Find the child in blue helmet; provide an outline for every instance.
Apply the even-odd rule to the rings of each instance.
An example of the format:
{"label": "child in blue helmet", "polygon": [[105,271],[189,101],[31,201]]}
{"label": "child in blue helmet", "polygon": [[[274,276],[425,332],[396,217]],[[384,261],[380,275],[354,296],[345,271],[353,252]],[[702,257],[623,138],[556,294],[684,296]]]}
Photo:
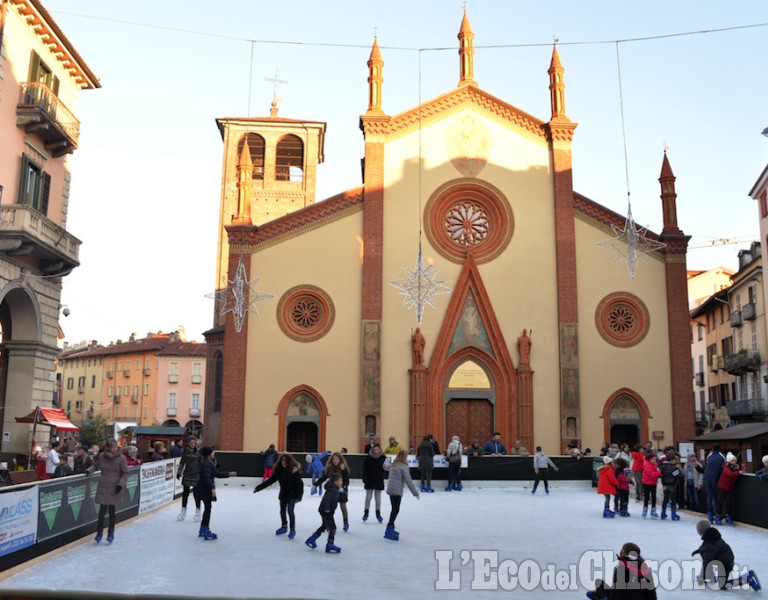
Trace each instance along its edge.
{"label": "child in blue helmet", "polygon": [[312,484],[311,493],[313,495],[317,493],[322,497],[322,491],[316,484],[317,480],[324,474],[324,466],[322,460],[329,455],[329,451],[325,451],[324,453],[313,456],[312,454],[307,454],[305,458],[308,464],[307,468],[307,472],[311,477]]}

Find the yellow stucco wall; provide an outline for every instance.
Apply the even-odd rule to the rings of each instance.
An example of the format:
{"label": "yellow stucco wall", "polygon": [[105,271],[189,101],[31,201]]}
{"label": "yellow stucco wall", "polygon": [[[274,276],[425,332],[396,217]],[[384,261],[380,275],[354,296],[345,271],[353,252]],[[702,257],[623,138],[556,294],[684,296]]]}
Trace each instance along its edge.
{"label": "yellow stucco wall", "polygon": [[[359,237],[362,230],[362,212],[356,212],[341,219],[254,253],[251,262],[251,278],[261,277],[256,289],[275,294],[275,299],[256,304],[259,316],[250,316],[248,324],[248,371],[246,377],[246,398],[244,420],[244,451],[261,451],[270,443],[277,443],[278,419],[276,413],[279,402],[288,391],[299,384],[311,386],[323,397],[330,414],[327,421],[327,448],[338,449],[343,445],[355,451],[359,423],[358,416],[360,377],[361,270]],[[283,294],[297,285],[310,285],[320,288],[331,297],[335,310],[335,321],[329,332],[321,339],[311,342],[298,342],[285,335],[278,325],[276,314],[279,301]]]}

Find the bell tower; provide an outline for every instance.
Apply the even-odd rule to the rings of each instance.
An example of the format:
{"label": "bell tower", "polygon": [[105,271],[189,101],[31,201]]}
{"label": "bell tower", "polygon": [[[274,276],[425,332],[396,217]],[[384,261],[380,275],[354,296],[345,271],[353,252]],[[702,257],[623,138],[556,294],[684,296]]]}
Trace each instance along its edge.
{"label": "bell tower", "polygon": [[[220,118],[216,120],[223,142],[223,158],[219,224],[216,286],[222,286],[222,277],[227,275],[229,249],[225,226],[236,224],[261,225],[300,209],[315,202],[317,167],[324,159],[324,137],[327,123],[279,117],[277,103],[274,99],[268,117]],[[250,166],[242,162],[250,160]]]}

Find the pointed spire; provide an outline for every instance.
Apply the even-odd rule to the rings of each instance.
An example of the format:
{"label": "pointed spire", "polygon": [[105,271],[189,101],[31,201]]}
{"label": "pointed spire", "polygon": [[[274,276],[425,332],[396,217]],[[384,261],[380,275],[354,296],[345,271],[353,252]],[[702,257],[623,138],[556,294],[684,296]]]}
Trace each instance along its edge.
{"label": "pointed spire", "polygon": [[565,111],[565,98],[564,69],[560,61],[555,43],[553,50],[551,63],[548,72],[550,76],[551,114],[551,120],[568,120]]}
{"label": "pointed spire", "polygon": [[243,148],[241,152],[237,166],[237,172],[238,180],[237,184],[238,192],[238,201],[237,214],[233,219],[232,224],[237,225],[251,225],[252,222],[250,214],[251,182],[253,171],[253,164],[250,152],[247,136],[243,139]]}
{"label": "pointed spire", "polygon": [[366,114],[371,115],[383,115],[382,102],[383,72],[384,61],[382,59],[377,39],[375,36],[374,41],[370,56],[367,64],[369,68],[368,85],[369,106]]}
{"label": "pointed spire", "polygon": [[474,79],[474,69],[473,65],[474,53],[473,43],[474,37],[465,9],[458,38],[460,44],[459,48],[460,64],[460,77],[459,86],[473,85],[477,85]]}
{"label": "pointed spire", "polygon": [[683,234],[677,225],[675,178],[668,159],[666,150],[665,148],[660,178],[659,181],[661,185],[661,195],[663,214],[663,226],[662,235],[667,234]]}

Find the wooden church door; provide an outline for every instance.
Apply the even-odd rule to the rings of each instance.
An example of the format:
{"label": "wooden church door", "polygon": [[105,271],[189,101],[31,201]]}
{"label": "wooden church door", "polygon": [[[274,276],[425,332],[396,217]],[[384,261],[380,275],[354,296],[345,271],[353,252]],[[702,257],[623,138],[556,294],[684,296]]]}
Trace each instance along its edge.
{"label": "wooden church door", "polygon": [[453,435],[458,435],[465,449],[474,439],[478,439],[482,445],[493,434],[494,421],[493,405],[486,399],[451,399],[446,406],[446,435],[445,446],[449,443]]}

